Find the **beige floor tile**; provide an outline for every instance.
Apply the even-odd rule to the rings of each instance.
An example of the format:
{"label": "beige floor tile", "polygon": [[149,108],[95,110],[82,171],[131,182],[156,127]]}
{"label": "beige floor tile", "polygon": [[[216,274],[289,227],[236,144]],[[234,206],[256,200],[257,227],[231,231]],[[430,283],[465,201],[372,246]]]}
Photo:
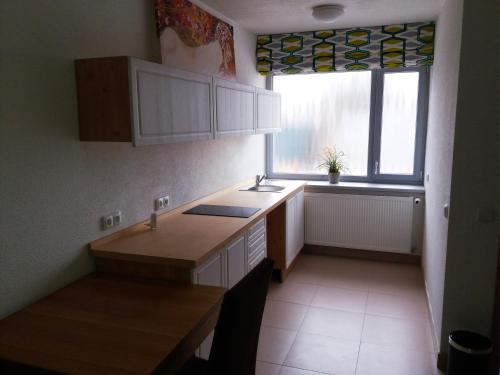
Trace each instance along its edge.
{"label": "beige floor tile", "polygon": [[329,287],[334,287],[350,289],[364,291],[369,291],[370,285],[372,281],[369,274],[365,273],[361,273],[355,274],[353,272],[346,270],[331,270],[328,272],[324,272],[321,276],[318,282],[319,285]]}
{"label": "beige floor tile", "polygon": [[282,364],[293,343],[296,335],[296,331],[285,330],[272,327],[262,326],[259,340],[257,358],[258,361],[268,362],[276,364]]}
{"label": "beige floor tile", "polygon": [[382,277],[378,279],[373,281],[369,287],[369,291],[382,293],[399,295],[406,296],[415,296],[425,298],[425,290],[423,282],[419,280],[407,279],[403,277],[393,278],[386,277]]}
{"label": "beige floor tile", "polygon": [[256,364],[255,375],[278,375],[280,374],[281,366],[279,365],[274,364],[265,362],[257,361]]}
{"label": "beige floor tile", "polygon": [[311,307],[307,313],[306,317],[301,327],[301,331],[306,333],[326,335],[334,338],[350,340],[360,341],[363,326],[364,314],[352,312]]}
{"label": "beige floor tile", "polygon": [[370,292],[368,296],[368,300],[366,308],[366,313],[370,314],[404,318],[409,319],[415,319],[428,320],[428,312],[424,297],[415,295],[407,295],[407,296]]}
{"label": "beige floor tile", "polygon": [[405,350],[363,343],[361,346],[358,361],[356,375],[438,375],[439,373],[435,365],[436,361],[433,354],[425,352]]}
{"label": "beige floor tile", "polygon": [[310,306],[321,307],[331,309],[359,312],[363,313],[365,310],[367,298],[367,292],[348,289],[328,287],[320,286]]}
{"label": "beige floor tile", "polygon": [[321,373],[313,371],[296,368],[283,366],[279,375],[322,375],[325,373]]}
{"label": "beige floor tile", "polygon": [[[358,362],[358,375],[424,375],[443,375],[434,371],[434,359],[423,279],[420,268],[414,265],[379,262],[333,257],[301,254],[296,265],[283,285],[274,283],[270,289],[263,322],[263,332],[259,346],[259,360],[278,363],[283,365],[262,364],[257,368],[261,371],[275,371],[280,368],[279,375],[354,374]],[[295,329],[301,329],[295,336]],[[362,343],[358,361],[358,351]],[[256,375],[268,375],[264,372]],[[292,329],[286,330],[272,327]]]}
{"label": "beige floor tile", "polygon": [[268,299],[265,307],[262,324],[264,325],[291,330],[298,330],[302,323],[308,309],[308,306],[287,302],[277,301]]}
{"label": "beige floor tile", "polygon": [[301,254],[297,262],[296,267],[300,267],[304,266],[309,267],[316,269],[318,269],[322,268],[325,264],[327,265],[333,263],[335,263],[337,258],[318,255],[308,254]]}
{"label": "beige floor tile", "polygon": [[288,276],[287,281],[302,283],[313,284],[315,285],[318,284],[324,272],[326,272],[327,268],[331,261],[329,257],[318,256],[310,255],[301,255],[297,263],[291,272]]}
{"label": "beige floor tile", "polygon": [[379,291],[394,290],[393,282],[397,281],[398,283],[407,279],[417,280],[421,280],[418,267],[392,263],[370,261],[342,258],[332,258],[337,260],[333,263],[330,263],[327,268],[328,272],[323,271],[319,274],[323,275],[318,283],[321,285],[368,291],[377,286]]}
{"label": "beige floor tile", "polygon": [[287,276],[286,282],[300,283],[318,285],[320,282],[322,276],[318,270],[313,267],[302,267],[296,266],[291,273]]}
{"label": "beige floor tile", "polygon": [[315,294],[318,287],[316,285],[308,284],[296,283],[289,281],[283,283],[279,283],[273,282],[270,286],[268,294],[269,299],[295,303],[309,305],[311,301]]}
{"label": "beige floor tile", "polygon": [[372,278],[369,290],[373,292],[377,292],[407,296],[416,296],[425,297],[425,291],[422,273],[419,268],[412,265],[401,265],[395,266],[379,265],[372,273]]}
{"label": "beige floor tile", "polygon": [[419,320],[413,320],[380,316],[366,314],[364,324],[361,342],[378,345],[395,347],[402,349],[413,349],[421,351],[426,351],[432,353],[433,349],[430,332],[430,328],[427,321]]}
{"label": "beige floor tile", "polygon": [[285,360],[284,365],[286,366],[338,375],[354,375],[359,346],[359,342],[340,340],[325,336],[303,333],[299,333],[292,347]]}

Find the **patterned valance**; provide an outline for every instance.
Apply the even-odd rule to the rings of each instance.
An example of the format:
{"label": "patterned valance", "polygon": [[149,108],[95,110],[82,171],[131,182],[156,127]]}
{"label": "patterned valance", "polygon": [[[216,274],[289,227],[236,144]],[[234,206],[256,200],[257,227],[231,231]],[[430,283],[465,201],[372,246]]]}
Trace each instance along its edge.
{"label": "patterned valance", "polygon": [[336,30],[325,30],[310,32],[301,32],[285,34],[259,35],[257,39],[257,70],[262,75],[357,70],[384,68],[423,66],[430,66],[433,62],[435,22],[420,22],[408,24],[397,24],[375,27],[360,27]]}

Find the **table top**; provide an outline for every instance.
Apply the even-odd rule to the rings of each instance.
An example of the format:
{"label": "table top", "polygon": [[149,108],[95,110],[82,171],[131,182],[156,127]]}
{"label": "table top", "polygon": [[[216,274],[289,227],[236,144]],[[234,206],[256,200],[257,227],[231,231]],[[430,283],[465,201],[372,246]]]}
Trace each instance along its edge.
{"label": "table top", "polygon": [[0,321],[0,359],[65,373],[78,374],[148,374],[159,368],[167,369],[166,373],[173,373],[190,356],[216,324],[225,289],[216,287],[180,284],[89,275],[80,279],[55,293]]}
{"label": "table top", "polygon": [[[90,252],[97,257],[124,260],[137,262],[163,264],[177,267],[194,268],[206,261],[217,251],[239,236],[246,230],[272,210],[298,192],[304,189],[305,183],[301,181],[281,180],[272,182],[272,184],[285,187],[281,192],[263,192],[241,191],[242,188],[252,186],[248,182],[215,193],[182,206],[158,217],[156,230],[151,231],[143,222],[90,243]],[[200,204],[249,207],[261,208],[249,218],[196,215],[187,215],[181,213]]]}

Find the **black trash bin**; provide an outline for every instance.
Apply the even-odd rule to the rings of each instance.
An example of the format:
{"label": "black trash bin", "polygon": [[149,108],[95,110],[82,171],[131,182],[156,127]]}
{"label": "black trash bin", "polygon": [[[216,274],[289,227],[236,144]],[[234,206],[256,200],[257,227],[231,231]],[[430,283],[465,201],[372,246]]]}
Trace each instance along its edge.
{"label": "black trash bin", "polygon": [[449,351],[447,369],[447,375],[487,375],[489,362],[492,351],[492,342],[487,338],[477,333],[464,330],[458,330],[450,333],[449,338]]}

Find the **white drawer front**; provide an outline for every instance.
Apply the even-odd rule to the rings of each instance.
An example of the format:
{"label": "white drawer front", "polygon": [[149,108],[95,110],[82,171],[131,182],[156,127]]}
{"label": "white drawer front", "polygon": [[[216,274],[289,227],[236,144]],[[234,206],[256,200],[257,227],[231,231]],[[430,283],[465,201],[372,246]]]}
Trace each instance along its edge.
{"label": "white drawer front", "polygon": [[253,256],[253,254],[257,251],[262,247],[267,245],[266,237],[266,233],[262,232],[259,237],[254,238],[253,240],[249,240],[248,253],[249,258]]}
{"label": "white drawer front", "polygon": [[256,256],[250,260],[248,267],[250,272],[256,266],[266,257],[266,253],[265,248],[263,250],[256,254]]}
{"label": "white drawer front", "polygon": [[250,238],[252,237],[262,230],[265,231],[266,220],[263,218],[253,225],[252,225],[248,231],[249,236]]}

